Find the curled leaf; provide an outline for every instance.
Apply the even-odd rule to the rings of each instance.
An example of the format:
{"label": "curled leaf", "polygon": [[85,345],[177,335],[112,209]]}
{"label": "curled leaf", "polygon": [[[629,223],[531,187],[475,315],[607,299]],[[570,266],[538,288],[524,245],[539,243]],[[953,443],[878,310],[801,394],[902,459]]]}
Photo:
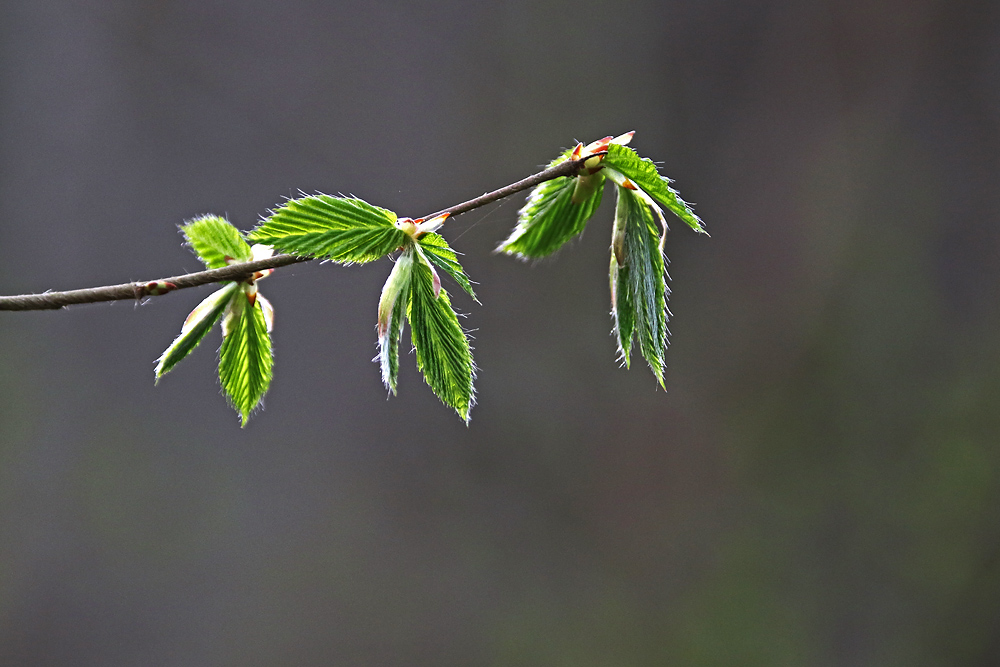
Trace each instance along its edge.
{"label": "curled leaf", "polygon": [[378,335],[379,357],[382,379],[385,386],[395,395],[396,391],[399,366],[398,353],[398,344],[402,329],[404,317],[408,306],[410,281],[413,265],[413,250],[408,248],[397,259],[383,288],[379,304],[377,329]]}
{"label": "curled leaf", "polygon": [[666,286],[666,271],[656,223],[652,210],[645,200],[636,191],[616,186],[617,195],[615,235],[621,234],[621,260],[612,255],[610,279],[613,303],[612,311],[620,354],[627,366],[633,337],[637,339],[640,350],[662,387],[668,333],[667,328],[668,314],[666,299],[669,292]]}
{"label": "curled leaf", "polygon": [[180,334],[163,353],[157,361],[155,372],[157,381],[198,346],[201,341],[223,314],[228,304],[237,292],[239,285],[235,283],[230,283],[209,295],[191,311],[183,323]]}

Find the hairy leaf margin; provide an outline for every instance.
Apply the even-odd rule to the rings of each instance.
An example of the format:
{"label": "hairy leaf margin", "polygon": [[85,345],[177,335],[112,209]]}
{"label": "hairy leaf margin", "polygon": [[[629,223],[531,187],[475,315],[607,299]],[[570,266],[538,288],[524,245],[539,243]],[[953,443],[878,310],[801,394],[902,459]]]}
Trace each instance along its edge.
{"label": "hairy leaf margin", "polygon": [[[563,176],[542,183],[533,188],[525,204],[518,213],[518,223],[507,239],[500,243],[496,251],[516,256],[522,259],[537,259],[550,255],[584,230],[587,223],[599,207],[603,195],[604,176],[599,172],[591,175]],[[573,152],[569,148],[547,166],[551,168],[569,159]]]}
{"label": "hairy leaf margin", "polygon": [[328,259],[343,264],[362,264],[377,260],[404,245],[409,237],[396,226],[397,217],[395,213],[353,197],[341,197],[319,194],[289,200],[269,215],[249,236],[252,241],[269,245],[282,252]]}
{"label": "hairy leaf margin", "polygon": [[478,303],[478,300],[473,289],[470,279],[457,259],[457,254],[441,235],[432,232],[425,234],[418,239],[418,243],[429,261],[449,275],[454,281]]}
{"label": "hairy leaf margin", "polygon": [[210,214],[195,218],[183,224],[180,228],[192,250],[209,269],[226,267],[230,259],[242,262],[249,261],[252,257],[251,248],[238,229],[222,217]]}
{"label": "hairy leaf margin", "polygon": [[417,364],[427,383],[442,402],[456,410],[459,416],[468,423],[470,411],[475,402],[473,382],[475,370],[468,339],[450,303],[447,292],[442,288],[436,297],[431,269],[423,262],[415,261],[411,275],[408,315],[411,338],[416,352]]}
{"label": "hairy leaf margin", "polygon": [[616,206],[616,229],[624,230],[621,265],[612,254],[612,282],[615,301],[613,313],[618,334],[620,352],[628,364],[628,354],[633,336],[637,339],[640,351],[656,377],[659,384],[664,387],[665,355],[667,346],[669,313],[666,302],[669,291],[666,285],[666,269],[656,223],[652,210],[639,194],[626,188],[616,187],[618,198]]}
{"label": "hairy leaf margin", "polygon": [[154,372],[157,381],[195,349],[223,315],[224,310],[239,288],[238,283],[229,283],[208,296],[193,309],[182,325],[181,332],[159,358]]}
{"label": "hairy leaf margin", "polygon": [[703,223],[690,206],[680,198],[679,193],[670,187],[670,179],[660,174],[656,165],[647,158],[641,158],[633,149],[626,146],[612,144],[607,147],[608,152],[602,161],[602,165],[616,170],[631,180],[657,202],[671,211],[696,232],[707,234]]}
{"label": "hairy leaf margin", "polygon": [[230,322],[228,334],[224,338],[220,351],[219,366],[220,383],[231,404],[241,416],[242,427],[246,425],[252,412],[258,407],[271,382],[273,365],[272,343],[260,300],[251,303],[244,293],[239,293],[231,302],[233,318]]}

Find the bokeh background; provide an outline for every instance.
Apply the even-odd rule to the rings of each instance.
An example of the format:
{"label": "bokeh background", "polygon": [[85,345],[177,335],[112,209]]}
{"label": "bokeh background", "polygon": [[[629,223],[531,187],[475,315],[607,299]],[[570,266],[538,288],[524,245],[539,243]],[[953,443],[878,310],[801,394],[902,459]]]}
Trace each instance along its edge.
{"label": "bokeh background", "polygon": [[1000,663],[1000,6],[994,0],[690,0],[335,3],[316,0],[4,0],[0,5],[0,293],[11,294],[157,278],[199,268],[176,231],[183,219],[213,211],[248,230],[267,210],[300,190],[351,193],[410,217],[425,214],[526,176],[573,142],[637,129],[633,147],[657,160],[709,225],[710,239],[675,224],[670,237],[672,333],[666,394],[639,360],[628,372],[615,363],[606,278],[611,205],[556,259],[528,266],[490,252],[512,226],[523,196],[455,219],[444,229],[478,286],[482,307],[455,295],[475,338],[479,401],[468,428],[422,384],[412,354],[403,359],[400,395],[387,401],[375,363],[375,308],[390,262],[348,268],[313,263],[282,269],[261,286],[276,308],[276,374],[264,409],[241,431],[215,380],[216,334],[154,389],[152,364],[208,287],[150,300],[0,316],[0,665],[992,665]]}

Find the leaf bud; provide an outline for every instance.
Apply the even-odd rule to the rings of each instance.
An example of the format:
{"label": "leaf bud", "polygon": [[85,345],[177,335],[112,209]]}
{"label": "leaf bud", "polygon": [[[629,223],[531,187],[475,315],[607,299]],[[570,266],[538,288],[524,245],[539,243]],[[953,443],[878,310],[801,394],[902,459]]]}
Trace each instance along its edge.
{"label": "leaf bud", "polygon": [[412,251],[408,249],[402,253],[396,261],[383,287],[378,308],[378,316],[377,331],[380,338],[386,334],[390,325],[392,311],[399,295],[408,286],[413,260]]}
{"label": "leaf bud", "polygon": [[154,281],[146,284],[144,288],[145,294],[149,296],[159,296],[174,290],[178,287],[173,283],[166,281]]}

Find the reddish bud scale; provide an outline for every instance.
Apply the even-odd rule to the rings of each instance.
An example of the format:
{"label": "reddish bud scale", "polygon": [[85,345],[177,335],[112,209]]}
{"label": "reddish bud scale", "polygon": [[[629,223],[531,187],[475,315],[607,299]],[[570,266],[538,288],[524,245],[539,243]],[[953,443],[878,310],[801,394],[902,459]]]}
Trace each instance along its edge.
{"label": "reddish bud scale", "polygon": [[147,296],[158,296],[177,289],[177,286],[173,283],[165,281],[154,281],[146,284],[144,291]]}
{"label": "reddish bud scale", "polygon": [[256,303],[257,295],[258,290],[256,285],[251,278],[243,287],[243,290],[246,295],[248,303],[252,306]]}

